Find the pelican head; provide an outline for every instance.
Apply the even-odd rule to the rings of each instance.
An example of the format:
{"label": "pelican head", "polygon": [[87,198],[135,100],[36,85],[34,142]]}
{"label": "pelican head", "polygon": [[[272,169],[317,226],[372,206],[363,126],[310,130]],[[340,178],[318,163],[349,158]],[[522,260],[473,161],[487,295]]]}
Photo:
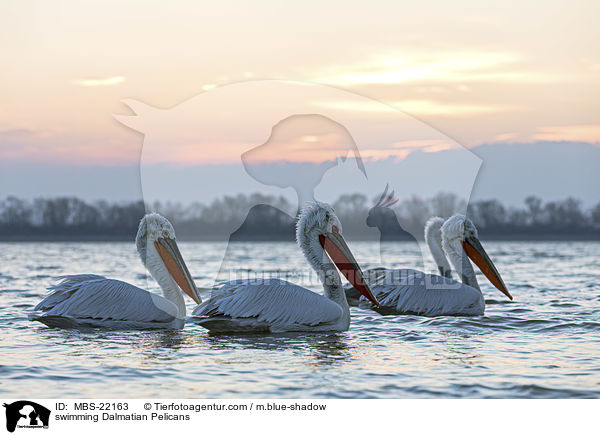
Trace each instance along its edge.
{"label": "pelican head", "polygon": [[[151,213],[144,216],[140,222],[136,238],[136,245],[139,256],[146,267],[152,274],[157,279],[156,273],[160,274],[166,271],[183,291],[197,303],[201,302],[199,292],[183,259],[176,242],[176,238],[174,229],[170,222],[162,216],[156,213]],[[150,262],[149,258],[158,258],[150,255],[149,250],[153,250],[157,253],[164,268],[159,265]]]}
{"label": "pelican head", "polygon": [[487,254],[480,242],[477,228],[469,218],[463,215],[454,215],[446,220],[442,226],[442,237],[444,250],[450,255],[453,253],[458,254],[461,247],[467,255],[478,267],[493,285],[510,299],[513,299],[508,290],[494,264]]}
{"label": "pelican head", "polygon": [[424,227],[425,238],[432,237],[439,240],[441,244],[441,240],[442,242],[441,235],[441,230],[444,223],[444,219],[438,216],[433,217],[429,218]]}
{"label": "pelican head", "polygon": [[342,236],[342,226],[332,207],[327,203],[315,202],[306,205],[302,210],[298,218],[296,236],[298,244],[309,262],[317,271],[324,271],[330,263],[323,253],[324,250],[331,260],[352,286],[373,303],[379,307],[379,303],[365,280],[361,269]]}

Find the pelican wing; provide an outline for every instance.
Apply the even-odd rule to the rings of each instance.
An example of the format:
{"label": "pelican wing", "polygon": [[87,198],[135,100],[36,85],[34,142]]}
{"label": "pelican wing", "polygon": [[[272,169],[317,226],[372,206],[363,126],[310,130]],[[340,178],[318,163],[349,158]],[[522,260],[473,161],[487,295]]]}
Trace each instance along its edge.
{"label": "pelican wing", "polygon": [[169,323],[177,317],[177,307],[171,302],[164,298],[125,282],[106,278],[98,275],[69,275],[60,277],[61,281],[56,285],[49,288],[52,292],[33,309],[45,312],[40,317],[66,317],[76,319],[92,319],[116,321]]}
{"label": "pelican wing", "polygon": [[226,282],[223,286],[213,292],[213,297],[195,308],[192,315],[198,317],[215,317],[224,316],[237,319],[253,319],[258,323],[269,325],[304,325],[313,326],[337,322],[343,314],[342,309],[338,304],[325,297],[298,285],[280,279],[268,279],[266,280],[238,280]]}
{"label": "pelican wing", "polygon": [[[389,282],[401,275],[410,273],[419,272],[413,269],[389,269],[382,267],[377,267],[366,270],[365,279],[368,284],[372,287],[382,282]],[[356,289],[350,284],[348,283],[343,286],[349,306],[357,306],[366,300],[357,289]]]}
{"label": "pelican wing", "polygon": [[[382,307],[380,311],[384,314],[417,314],[427,316],[454,315],[483,315],[485,305],[482,294],[479,290],[455,280],[438,275],[430,274],[410,269],[399,269],[397,270],[388,270],[377,278],[371,287]],[[361,305],[365,304],[366,300],[362,299]]]}

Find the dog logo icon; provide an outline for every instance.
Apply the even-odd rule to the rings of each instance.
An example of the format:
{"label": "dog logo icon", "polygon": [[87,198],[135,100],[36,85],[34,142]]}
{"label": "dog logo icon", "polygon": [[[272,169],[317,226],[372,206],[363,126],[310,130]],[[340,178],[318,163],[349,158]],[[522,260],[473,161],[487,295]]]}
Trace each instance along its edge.
{"label": "dog logo icon", "polygon": [[6,427],[9,432],[14,432],[16,428],[48,428],[50,415],[51,411],[45,407],[34,402],[24,400],[20,401],[17,401],[10,404],[2,404],[6,409]]}

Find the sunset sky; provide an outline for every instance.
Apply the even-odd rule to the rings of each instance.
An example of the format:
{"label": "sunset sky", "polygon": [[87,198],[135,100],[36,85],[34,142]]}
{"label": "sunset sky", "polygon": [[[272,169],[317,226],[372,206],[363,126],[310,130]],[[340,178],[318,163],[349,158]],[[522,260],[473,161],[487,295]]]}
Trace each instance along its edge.
{"label": "sunset sky", "polygon": [[[56,165],[78,167],[118,167],[138,164],[144,137],[116,120],[113,114],[132,115],[131,109],[122,100],[141,101],[160,109],[175,108],[191,98],[239,81],[277,79],[325,85],[384,103],[379,105],[352,98],[315,101],[315,106],[366,119],[380,119],[387,105],[402,111],[450,140],[438,138],[408,139],[404,145],[360,145],[364,158],[374,160],[391,156],[401,159],[417,148],[437,153],[458,144],[469,148],[485,143],[522,143],[544,141],[600,142],[600,28],[597,24],[600,6],[596,1],[573,1],[489,2],[485,1],[357,2],[327,0],[298,2],[295,7],[277,1],[203,3],[194,1],[160,2],[138,1],[121,2],[39,1],[3,2],[0,8],[0,47],[4,61],[0,73],[3,88],[0,103],[0,157],[2,165]],[[325,131],[322,137],[298,134],[280,148],[283,161],[291,148],[305,147],[294,158],[313,162],[329,158],[322,145],[339,146],[338,139]],[[223,154],[223,143],[214,138],[215,147],[193,150],[175,162],[181,164],[231,164],[249,147],[243,143]],[[239,121],[239,128],[253,123],[252,114]],[[239,103],[225,99],[222,103],[231,108]],[[261,112],[261,101],[256,101],[256,113]],[[268,158],[278,160],[277,152]]]}

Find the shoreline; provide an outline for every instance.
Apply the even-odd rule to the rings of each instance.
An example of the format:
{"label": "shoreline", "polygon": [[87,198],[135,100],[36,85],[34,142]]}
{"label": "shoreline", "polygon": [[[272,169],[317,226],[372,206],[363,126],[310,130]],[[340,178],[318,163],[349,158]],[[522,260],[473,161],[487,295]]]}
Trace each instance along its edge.
{"label": "shoreline", "polygon": [[[58,236],[51,235],[45,236],[36,235],[28,236],[18,235],[12,236],[0,235],[0,243],[29,243],[33,242],[64,243],[99,243],[103,242],[110,243],[117,242],[132,243],[136,240],[130,237],[112,236],[108,235],[90,236],[73,236],[71,237],[62,235]],[[600,233],[598,234],[567,234],[521,235],[517,236],[513,235],[481,235],[480,240],[494,242],[498,241],[511,242],[596,242],[600,241]],[[177,239],[182,242],[215,243],[265,243],[286,242],[295,243],[295,240],[290,238],[242,238],[238,237],[233,240],[223,240],[223,238],[200,238],[181,237]],[[402,242],[410,242],[415,240],[404,238],[401,239],[380,241],[384,244]],[[369,242],[374,241],[370,238],[357,238],[347,237],[348,241],[355,242]]]}

